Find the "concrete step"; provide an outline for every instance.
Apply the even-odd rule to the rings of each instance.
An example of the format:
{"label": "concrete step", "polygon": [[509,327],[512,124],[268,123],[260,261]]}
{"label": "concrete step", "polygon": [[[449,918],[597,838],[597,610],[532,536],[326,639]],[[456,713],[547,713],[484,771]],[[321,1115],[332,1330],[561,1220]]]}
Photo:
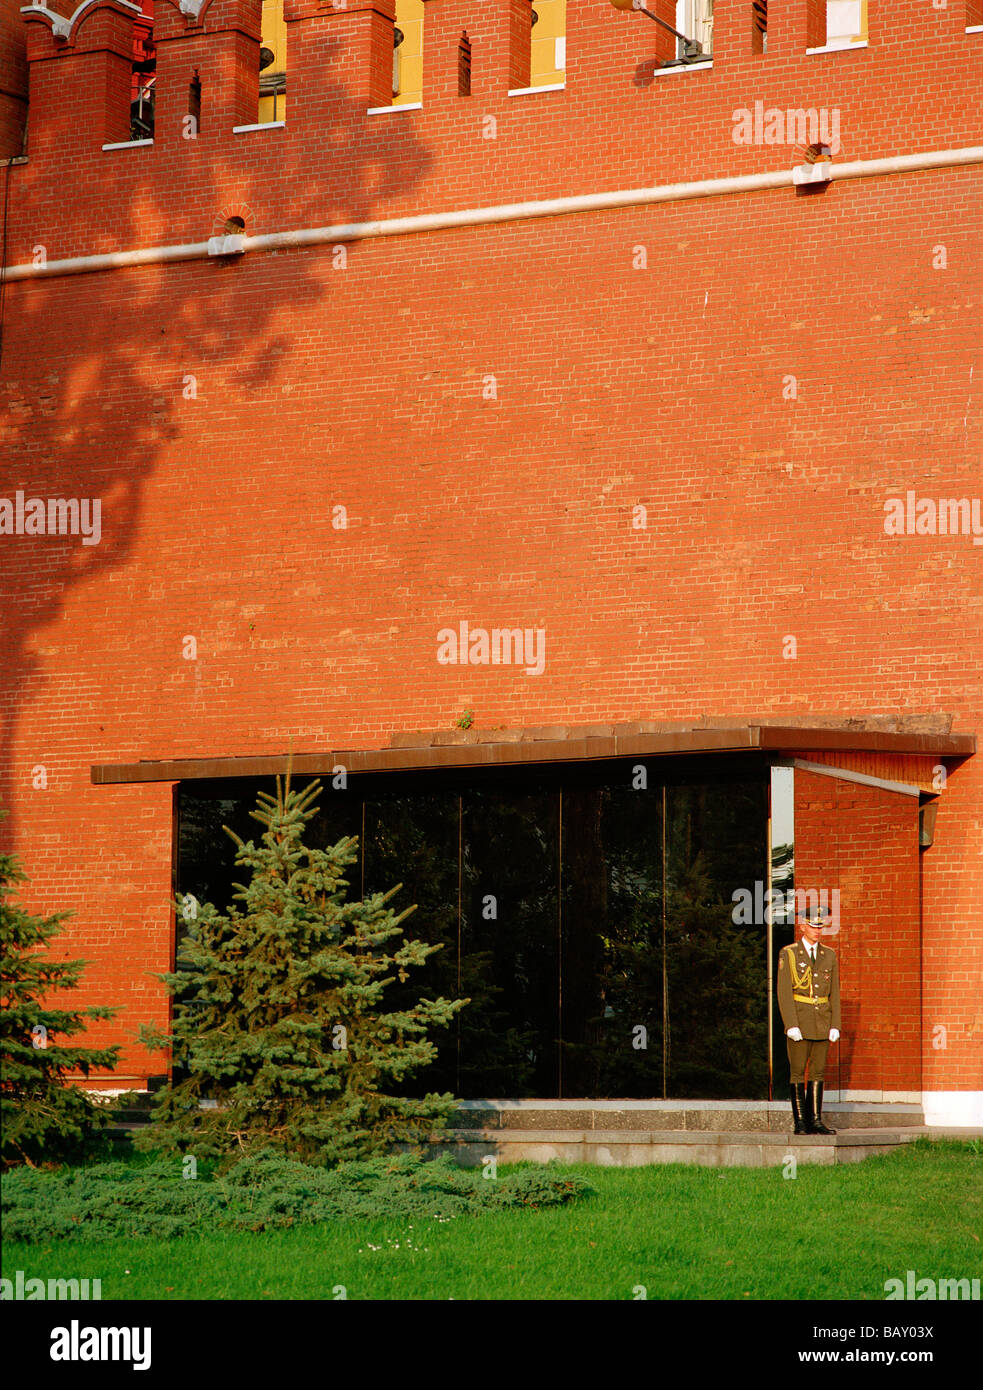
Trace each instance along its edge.
{"label": "concrete step", "polygon": [[[786,1134],[790,1129],[791,1115],[789,1102],[613,1100],[471,1100],[458,1102],[449,1122],[452,1129],[474,1131],[668,1132],[717,1133],[722,1132]],[[824,1102],[823,1114],[838,1131],[906,1128],[925,1124],[921,1104],[891,1103]],[[154,1096],[144,1091],[128,1097],[125,1107],[115,1112],[109,1132],[125,1134],[150,1122]]]}
{"label": "concrete step", "polygon": [[[795,1136],[791,1131],[791,1112],[788,1102],[610,1100],[459,1101],[447,1131],[429,1146],[431,1154],[450,1153],[461,1165],[474,1166],[490,1155],[503,1163],[534,1161],[629,1166],[652,1163],[688,1163],[706,1166],[782,1166],[792,1154],[797,1162],[828,1164],[851,1162],[891,1151],[914,1138],[983,1138],[983,1129],[926,1127],[920,1104],[835,1102],[823,1104],[823,1119],[838,1132],[835,1136]],[[117,1145],[126,1146],[134,1133],[149,1122],[153,1095],[139,1092],[114,1117],[107,1134]]]}
{"label": "concrete step", "polygon": [[[917,1138],[982,1138],[983,1129],[942,1128],[913,1125],[890,1129],[884,1126],[848,1129],[831,1136],[801,1135],[755,1130],[611,1129],[517,1129],[453,1130],[430,1146],[430,1153],[449,1153],[464,1166],[477,1166],[489,1155],[502,1163],[529,1161],[597,1164],[605,1166],[634,1166],[653,1163],[686,1163],[704,1166],[784,1166],[792,1155],[797,1163],[835,1164],[860,1161],[871,1156],[888,1153]],[[824,1115],[833,1128],[837,1127],[831,1116]]]}
{"label": "concrete step", "polygon": [[144,1090],[126,1093],[125,1103],[112,1112],[112,1118],[106,1129],[107,1136],[116,1143],[124,1143],[133,1132],[149,1123],[155,1097],[154,1092]]}

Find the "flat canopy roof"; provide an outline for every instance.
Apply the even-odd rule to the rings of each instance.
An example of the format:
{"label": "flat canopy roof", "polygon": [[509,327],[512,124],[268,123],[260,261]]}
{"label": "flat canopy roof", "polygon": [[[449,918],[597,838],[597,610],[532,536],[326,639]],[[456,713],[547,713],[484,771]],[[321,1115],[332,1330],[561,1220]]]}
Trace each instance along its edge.
{"label": "flat canopy roof", "polygon": [[584,727],[397,734],[390,747],[379,749],[339,749],[309,753],[283,753],[255,756],[147,761],[124,764],[99,764],[91,766],[91,781],[96,784],[260,777],[286,773],[289,764],[295,775],[330,775],[339,765],[351,773],[499,766],[604,759],[732,753],[870,752],[961,759],[976,753],[975,734],[869,727],[875,721],[858,719],[833,723],[799,724],[706,722],[698,725],[642,723]]}

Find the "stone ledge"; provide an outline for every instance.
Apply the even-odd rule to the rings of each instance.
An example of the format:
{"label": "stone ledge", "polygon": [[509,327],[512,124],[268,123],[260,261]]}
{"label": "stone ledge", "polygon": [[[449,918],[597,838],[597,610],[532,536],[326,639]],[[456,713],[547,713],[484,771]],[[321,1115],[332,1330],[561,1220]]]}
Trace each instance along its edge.
{"label": "stone ledge", "polygon": [[681,1163],[718,1167],[771,1167],[783,1165],[791,1153],[797,1162],[828,1165],[858,1161],[891,1152],[899,1146],[919,1138],[937,1139],[983,1137],[983,1131],[912,1126],[848,1131],[829,1136],[747,1131],[520,1129],[453,1130],[431,1143],[430,1153],[450,1152],[462,1166],[476,1166],[484,1157],[493,1156],[503,1163],[553,1161],[611,1166],[636,1166],[652,1163]]}
{"label": "stone ledge", "polygon": [[[590,1144],[636,1146],[677,1145],[695,1147],[712,1144],[722,1147],[751,1144],[764,1147],[781,1147],[790,1142],[808,1141],[825,1146],[835,1145],[840,1136],[797,1136],[793,1134],[776,1132],[662,1129],[658,1130],[601,1130],[579,1129],[537,1130],[531,1129],[515,1129],[447,1130],[442,1138],[447,1143],[474,1142],[496,1145],[535,1144],[570,1145]],[[869,1143],[872,1132],[880,1138],[882,1131],[867,1131],[860,1135],[849,1135],[848,1143]],[[891,1138],[885,1142],[903,1142],[897,1138]]]}
{"label": "stone ledge", "polygon": [[[451,1115],[458,1127],[488,1130],[619,1130],[626,1134],[646,1130],[679,1130],[696,1133],[725,1132],[785,1133],[790,1127],[790,1106],[788,1102],[657,1102],[635,1101],[613,1102],[523,1102],[491,1101],[458,1103]],[[922,1124],[925,1118],[921,1104],[858,1103],[826,1103],[823,1110],[834,1128],[852,1129],[893,1128],[911,1123]]]}

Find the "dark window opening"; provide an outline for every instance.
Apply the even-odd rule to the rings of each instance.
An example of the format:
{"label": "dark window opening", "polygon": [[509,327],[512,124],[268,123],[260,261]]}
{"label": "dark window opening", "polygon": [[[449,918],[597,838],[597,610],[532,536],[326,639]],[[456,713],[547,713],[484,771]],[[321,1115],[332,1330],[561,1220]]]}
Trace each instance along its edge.
{"label": "dark window opening", "polygon": [[[743,755],[737,768],[728,760],[649,759],[472,771],[350,775],[344,791],[325,778],[307,843],[324,849],[348,834],[359,838],[359,859],[348,871],[351,900],[404,883],[394,907],[417,906],[405,930],[444,948],[386,996],[391,1004],[423,994],[472,999],[449,1029],[435,1034],[439,1056],[407,1085],[408,1093],[449,1090],[460,1097],[767,1098],[768,1081],[767,927],[735,924],[734,893],[767,878],[768,766]],[[180,784],[178,890],[227,910],[240,875],[223,822],[247,840],[258,832],[249,814],[264,781],[241,780]],[[639,765],[646,768],[647,788],[636,787]]]}
{"label": "dark window opening", "polygon": [[458,52],[458,96],[471,96],[471,44],[466,31],[461,36]]}
{"label": "dark window opening", "polygon": [[188,104],[188,115],[194,122],[188,133],[189,136],[195,136],[201,131],[201,112],[202,84],[197,68],[189,85]]}

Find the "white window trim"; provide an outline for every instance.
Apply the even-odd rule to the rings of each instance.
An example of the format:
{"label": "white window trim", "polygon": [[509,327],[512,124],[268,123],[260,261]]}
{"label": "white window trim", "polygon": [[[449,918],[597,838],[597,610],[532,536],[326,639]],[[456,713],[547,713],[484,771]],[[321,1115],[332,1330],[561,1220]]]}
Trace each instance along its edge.
{"label": "white window trim", "polygon": [[868,40],[859,40],[855,41],[846,40],[819,47],[805,49],[808,55],[850,51],[868,48]]}
{"label": "white window trim", "polygon": [[658,67],[653,74],[657,77],[671,75],[678,73],[699,70],[705,70],[712,69],[713,65],[713,58],[708,59],[709,60],[684,64],[680,64],[668,67]]}
{"label": "white window trim", "polygon": [[377,115],[398,112],[417,110],[422,109],[422,102],[417,102],[367,108],[366,115]]}
{"label": "white window trim", "polygon": [[533,87],[529,87],[518,89],[510,89],[508,93],[510,97],[522,95],[526,95],[544,92],[552,92],[565,90],[566,83],[544,85]]}

